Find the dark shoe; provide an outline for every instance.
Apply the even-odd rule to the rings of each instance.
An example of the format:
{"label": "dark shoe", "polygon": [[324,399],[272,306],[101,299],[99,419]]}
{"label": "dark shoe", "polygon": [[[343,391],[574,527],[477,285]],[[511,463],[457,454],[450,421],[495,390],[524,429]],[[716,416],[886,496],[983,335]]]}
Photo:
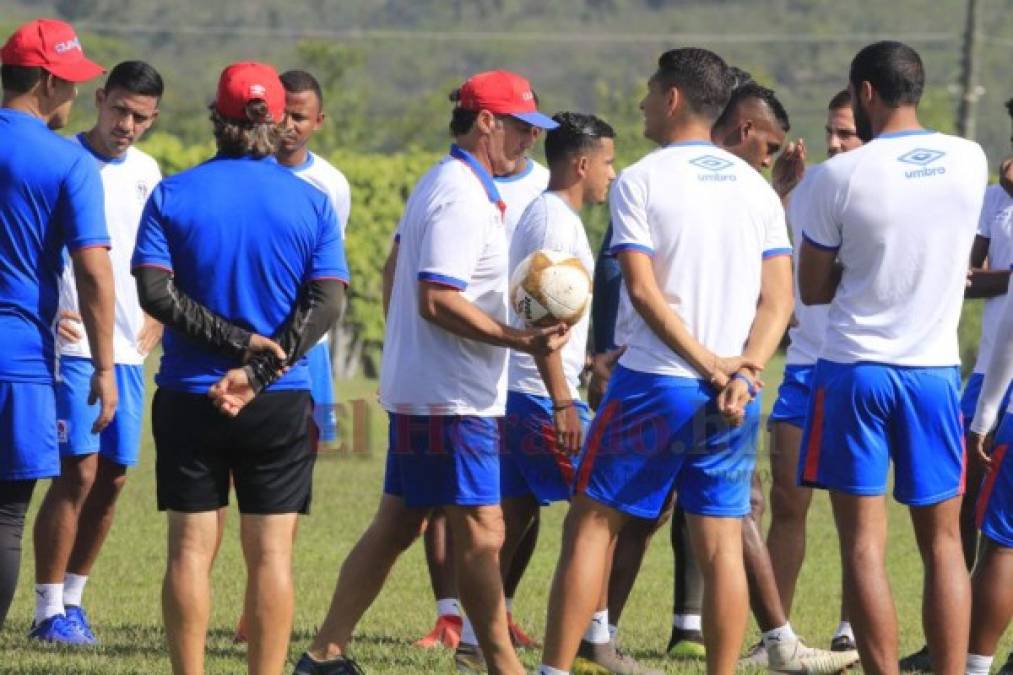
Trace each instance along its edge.
{"label": "dark shoe", "polygon": [[651,669],[640,664],[632,657],[622,652],[616,645],[614,640],[607,643],[591,643],[582,639],[578,651],[577,658],[585,661],[593,667],[597,667],[596,673],[603,671],[616,675],[662,675],[660,671]]}
{"label": "dark shoe", "polygon": [[696,659],[701,659],[706,657],[706,652],[702,632],[698,630],[686,630],[673,627],[670,639],[666,651],[669,657],[673,658]]}
{"label": "dark shoe", "polygon": [[919,651],[913,653],[900,659],[899,664],[899,669],[903,672],[917,672],[932,673],[932,664],[927,645],[922,647]]}
{"label": "dark shoe", "polygon": [[1010,652],[1005,663],[1002,668],[998,671],[997,675],[1013,675],[1013,652]]}
{"label": "dark shoe", "polygon": [[830,650],[836,652],[857,651],[857,646],[854,640],[849,635],[840,635],[833,638],[830,645]]}
{"label": "dark shoe", "polygon": [[304,652],[291,675],[366,675],[360,666],[353,660],[344,656],[325,661],[317,661]]}
{"label": "dark shoe", "polygon": [[458,646],[455,652],[454,657],[456,671],[462,673],[483,673],[487,672],[487,666],[481,649],[478,645],[474,645],[461,642]]}

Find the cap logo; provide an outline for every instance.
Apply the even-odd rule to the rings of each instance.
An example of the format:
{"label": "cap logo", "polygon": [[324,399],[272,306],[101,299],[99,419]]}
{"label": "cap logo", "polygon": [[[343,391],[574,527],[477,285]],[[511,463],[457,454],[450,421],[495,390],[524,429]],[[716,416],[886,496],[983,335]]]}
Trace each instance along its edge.
{"label": "cap logo", "polygon": [[53,48],[56,53],[61,55],[69,51],[75,50],[82,51],[81,43],[76,36],[74,38],[54,44]]}
{"label": "cap logo", "polygon": [[524,101],[533,101],[534,97],[533,93],[529,90],[528,90],[521,93],[521,99]]}
{"label": "cap logo", "polygon": [[267,92],[265,87],[260,84],[252,84],[249,88],[249,95],[254,98],[262,98],[266,97]]}

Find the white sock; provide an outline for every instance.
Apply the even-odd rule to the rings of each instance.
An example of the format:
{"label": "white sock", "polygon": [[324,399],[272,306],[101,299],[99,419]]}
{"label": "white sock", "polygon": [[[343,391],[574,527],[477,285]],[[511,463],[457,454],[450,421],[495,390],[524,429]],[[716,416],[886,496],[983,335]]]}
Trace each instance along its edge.
{"label": "white sock", "polygon": [[508,613],[512,613],[513,604],[514,600],[512,597],[509,597],[505,598],[506,608],[506,609]]}
{"label": "white sock", "polygon": [[454,598],[446,598],[437,600],[437,616],[460,616],[460,612],[458,600]]}
{"label": "white sock", "polygon": [[673,614],[673,627],[680,630],[687,631],[702,631],[702,619],[701,615],[695,614]]}
{"label": "white sock", "polygon": [[608,610],[606,609],[594,613],[594,614],[583,637],[584,640],[593,644],[604,644],[610,642],[610,637],[608,629]]}
{"label": "white sock", "polygon": [[847,621],[841,621],[838,626],[833,636],[834,639],[842,636],[846,636],[854,642],[855,638],[851,623]]}
{"label": "white sock", "polygon": [[789,642],[797,640],[797,638],[788,622],[785,625],[763,633],[762,638],[764,646],[768,648],[773,644]]}
{"label": "white sock", "polygon": [[40,624],[47,619],[53,616],[64,613],[63,596],[63,583],[55,584],[35,584],[36,603],[35,616],[35,624]]}
{"label": "white sock", "polygon": [[463,623],[460,641],[465,644],[476,646],[479,644],[472,624],[470,620],[467,616],[463,616]]}
{"label": "white sock", "polygon": [[615,641],[618,631],[618,626],[610,623],[608,626],[609,635],[610,637],[610,641]]}
{"label": "white sock", "polygon": [[966,675],[988,675],[994,656],[987,656],[971,654],[969,652],[966,662]]}
{"label": "white sock", "polygon": [[543,664],[538,667],[538,675],[569,675],[569,671],[557,669]]}
{"label": "white sock", "polygon": [[66,573],[63,587],[63,602],[64,606],[75,606],[80,607],[82,604],[82,597],[84,589],[88,579],[88,575],[78,575],[71,573]]}

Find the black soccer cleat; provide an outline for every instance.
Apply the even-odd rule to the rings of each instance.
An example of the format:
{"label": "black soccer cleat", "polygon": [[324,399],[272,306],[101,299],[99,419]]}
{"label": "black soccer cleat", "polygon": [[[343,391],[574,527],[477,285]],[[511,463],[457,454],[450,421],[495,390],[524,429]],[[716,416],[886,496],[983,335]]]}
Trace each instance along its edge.
{"label": "black soccer cleat", "polygon": [[315,661],[308,653],[304,652],[298,662],[292,675],[366,675],[360,666],[352,659],[342,656],[335,659],[323,661]]}

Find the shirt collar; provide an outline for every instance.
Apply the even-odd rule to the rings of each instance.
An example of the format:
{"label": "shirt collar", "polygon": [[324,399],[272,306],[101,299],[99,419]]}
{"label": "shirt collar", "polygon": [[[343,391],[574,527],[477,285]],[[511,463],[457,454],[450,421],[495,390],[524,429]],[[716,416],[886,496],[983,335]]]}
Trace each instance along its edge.
{"label": "shirt collar", "polygon": [[97,151],[89,142],[85,133],[81,131],[76,137],[82,147],[94,157],[101,162],[108,164],[120,164],[124,162],[126,158],[126,153],[119,157],[114,157],[103,154]]}
{"label": "shirt collar", "polygon": [[505,204],[502,200],[493,177],[478,161],[471,153],[461,148],[455,144],[451,144],[449,153],[451,157],[464,163],[469,167],[481,183],[485,191],[490,202],[497,205],[502,213],[506,208]]}

